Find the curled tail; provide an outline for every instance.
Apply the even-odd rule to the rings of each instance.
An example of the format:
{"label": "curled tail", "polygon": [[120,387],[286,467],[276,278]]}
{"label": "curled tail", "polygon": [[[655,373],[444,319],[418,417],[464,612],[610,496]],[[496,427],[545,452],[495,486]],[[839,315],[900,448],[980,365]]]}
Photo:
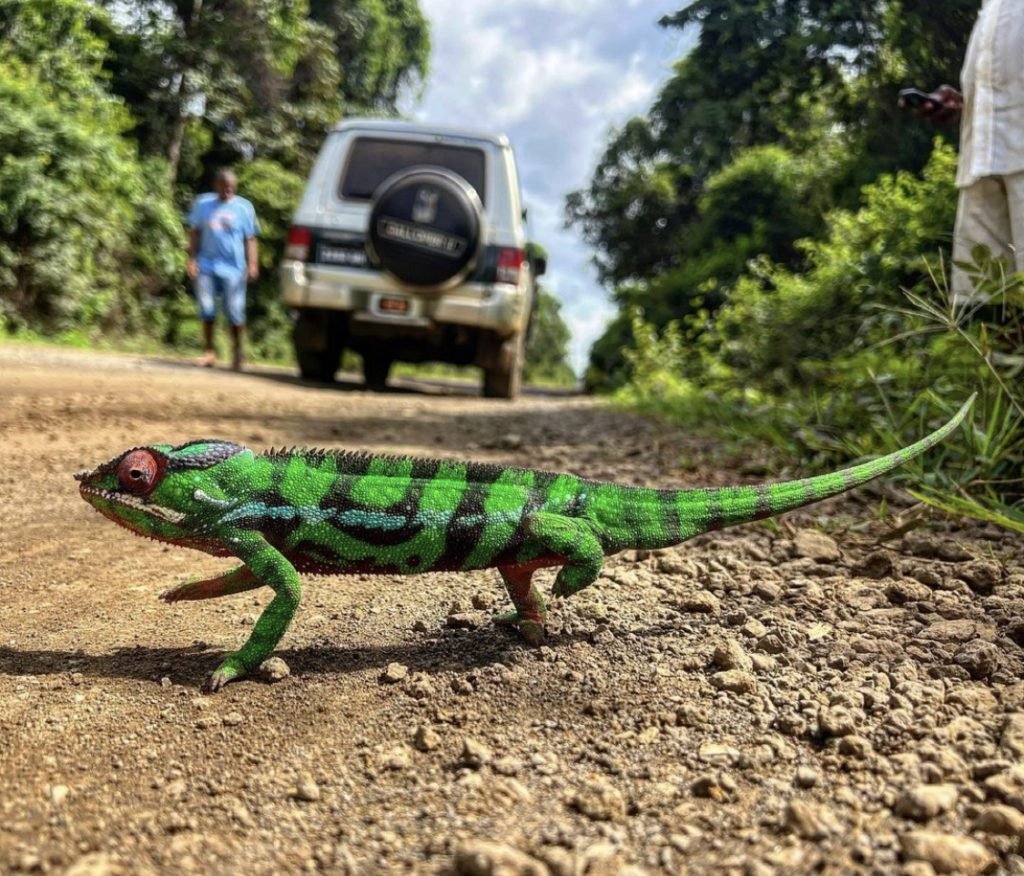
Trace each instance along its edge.
{"label": "curled tail", "polygon": [[895,469],[939,443],[963,422],[975,399],[974,393],[946,424],[913,444],[876,459],[835,472],[797,480],[748,486],[691,489],[679,491],[630,489],[617,519],[597,520],[598,532],[607,553],[629,548],[660,548],[680,543],[698,534],[777,515],[837,495],[866,483]]}

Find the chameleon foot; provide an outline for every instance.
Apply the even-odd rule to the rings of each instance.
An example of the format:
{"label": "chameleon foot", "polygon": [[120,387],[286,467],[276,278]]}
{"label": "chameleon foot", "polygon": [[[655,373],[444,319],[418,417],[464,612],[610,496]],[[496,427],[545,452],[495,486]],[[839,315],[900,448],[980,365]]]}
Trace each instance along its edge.
{"label": "chameleon foot", "polygon": [[211,675],[206,686],[208,692],[215,693],[222,689],[228,682],[243,677],[246,673],[245,667],[237,654],[230,654]]}
{"label": "chameleon foot", "polygon": [[530,645],[537,647],[546,643],[546,633],[543,623],[530,619],[520,618],[518,612],[514,611],[493,616],[493,622],[498,625],[515,627],[524,640]]}

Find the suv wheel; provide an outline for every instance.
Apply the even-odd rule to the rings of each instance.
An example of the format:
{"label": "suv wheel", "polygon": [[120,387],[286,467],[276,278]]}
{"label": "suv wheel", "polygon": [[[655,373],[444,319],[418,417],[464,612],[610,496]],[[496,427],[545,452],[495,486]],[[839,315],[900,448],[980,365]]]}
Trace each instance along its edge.
{"label": "suv wheel", "polygon": [[334,376],[339,366],[343,349],[341,327],[336,325],[337,319],[332,312],[316,309],[302,309],[293,329],[293,343],[300,372],[302,377],[309,380],[328,383],[333,382]]}
{"label": "suv wheel", "polygon": [[363,356],[363,368],[364,380],[367,388],[377,390],[385,387],[393,360],[385,354],[374,352],[365,352]]}
{"label": "suv wheel", "polygon": [[444,288],[460,283],[476,266],[480,250],[483,209],[478,194],[464,178],[441,167],[419,166],[400,171],[384,181],[375,193],[369,220],[368,251],[372,260],[403,284],[425,288]]}
{"label": "suv wheel", "polygon": [[483,392],[484,396],[490,398],[516,399],[520,394],[524,353],[524,333],[518,333],[503,342],[501,350],[494,365],[484,370]]}

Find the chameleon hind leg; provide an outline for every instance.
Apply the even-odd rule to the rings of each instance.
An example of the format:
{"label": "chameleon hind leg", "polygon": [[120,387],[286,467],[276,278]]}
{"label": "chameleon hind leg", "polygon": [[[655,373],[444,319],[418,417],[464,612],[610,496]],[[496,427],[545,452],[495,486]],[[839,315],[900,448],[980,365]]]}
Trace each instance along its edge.
{"label": "chameleon hind leg", "polygon": [[504,566],[498,568],[515,610],[494,616],[494,622],[498,624],[514,626],[530,645],[542,645],[546,638],[544,626],[546,615],[546,606],[543,598],[536,585],[532,583],[533,568],[528,566]]}
{"label": "chameleon hind leg", "polygon": [[236,554],[251,570],[253,577],[274,590],[276,594],[256,622],[248,639],[239,650],[228,654],[209,679],[208,688],[215,693],[230,681],[245,676],[257,668],[272,652],[288,627],[298,607],[301,596],[301,586],[298,575],[293,565],[258,533],[246,532],[231,541]]}
{"label": "chameleon hind leg", "polygon": [[584,521],[544,512],[529,514],[524,522],[530,538],[542,547],[542,552],[557,555],[565,560],[556,577],[551,593],[558,597],[568,597],[596,581],[603,566],[604,555],[603,550],[592,529]]}
{"label": "chameleon hind leg", "polygon": [[161,594],[160,599],[169,603],[179,601],[214,598],[241,592],[265,586],[265,582],[257,578],[247,565],[242,564],[219,576],[207,579],[192,581],[174,587]]}

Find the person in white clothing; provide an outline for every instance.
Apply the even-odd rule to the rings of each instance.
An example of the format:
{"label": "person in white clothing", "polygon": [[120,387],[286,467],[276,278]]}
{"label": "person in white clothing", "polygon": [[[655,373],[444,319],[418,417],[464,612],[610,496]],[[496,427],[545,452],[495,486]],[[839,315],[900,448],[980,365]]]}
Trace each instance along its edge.
{"label": "person in white clothing", "polygon": [[[962,94],[950,85],[939,86],[916,111],[942,126],[960,120],[960,152],[956,182],[960,193],[953,242],[953,263],[974,264],[976,247],[983,246],[1010,272],[1024,272],[1024,2],[1020,0],[984,0],[969,41],[961,76]],[[952,281],[953,300],[956,305],[976,305],[987,300],[994,287],[981,288],[985,265],[966,271],[954,265]]]}

